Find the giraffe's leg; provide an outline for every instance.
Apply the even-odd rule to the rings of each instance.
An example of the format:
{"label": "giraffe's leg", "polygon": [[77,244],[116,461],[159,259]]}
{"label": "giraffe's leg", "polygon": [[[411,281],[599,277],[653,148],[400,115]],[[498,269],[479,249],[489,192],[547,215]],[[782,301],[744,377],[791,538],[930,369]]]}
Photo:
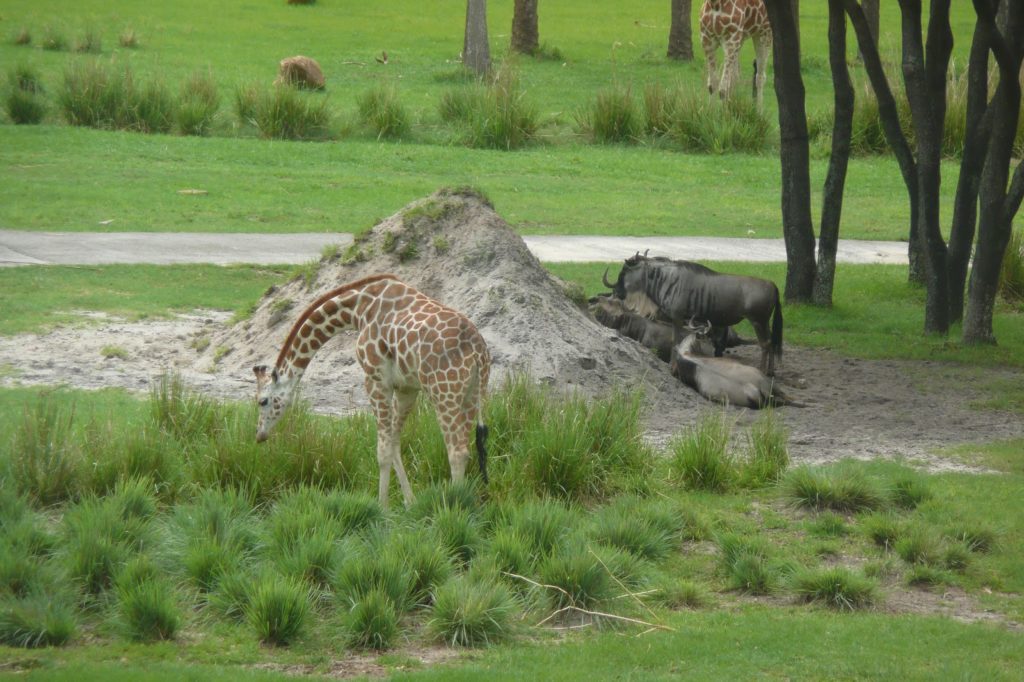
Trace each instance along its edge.
{"label": "giraffe's leg", "polygon": [[401,457],[400,437],[405,420],[415,405],[417,391],[396,391],[394,395],[394,408],[392,416],[392,432],[396,435],[392,445],[392,461],[407,508],[413,502],[414,496]]}
{"label": "giraffe's leg", "polygon": [[705,54],[705,61],[706,83],[709,94],[714,94],[719,82],[717,74],[717,54],[718,42],[710,35],[705,35],[702,30],[701,40],[702,48]]}
{"label": "giraffe's leg", "polygon": [[439,414],[439,419],[444,437],[448,454],[452,481],[463,481],[469,456],[468,440],[470,430],[474,424],[469,418],[465,411],[447,413],[443,419]]}
{"label": "giraffe's leg", "polygon": [[739,72],[739,63],[740,49],[742,46],[742,35],[738,32],[736,32],[723,41],[723,45],[725,54],[725,63],[723,68],[721,84],[719,90],[720,96],[724,99],[729,98],[732,94],[732,90],[738,78]]}
{"label": "giraffe's leg", "polygon": [[770,34],[766,35],[763,34],[754,38],[756,66],[755,91],[756,103],[759,109],[763,106],[763,92],[766,79],[766,72],[768,55],[771,49],[772,38]]}
{"label": "giraffe's leg", "polygon": [[379,482],[378,495],[379,503],[383,509],[387,510],[389,503],[389,489],[391,469],[393,462],[392,445],[398,438],[398,434],[393,433],[392,428],[393,423],[392,410],[392,391],[383,387],[379,382],[373,380],[368,377],[365,384],[371,407],[376,419],[377,427],[377,458],[379,469]]}

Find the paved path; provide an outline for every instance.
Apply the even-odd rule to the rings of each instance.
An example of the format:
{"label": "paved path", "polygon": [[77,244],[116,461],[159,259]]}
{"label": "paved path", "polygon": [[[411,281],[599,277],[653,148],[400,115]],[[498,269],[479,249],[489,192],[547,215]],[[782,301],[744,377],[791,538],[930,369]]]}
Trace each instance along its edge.
{"label": "paved path", "polygon": [[[232,264],[236,263],[281,264],[303,263],[319,257],[324,247],[331,245],[347,246],[354,239],[349,233],[253,234],[163,233],[114,232],[110,233],[0,231],[0,266],[56,264],[65,265],[84,265],[138,263],[166,264],[193,263]],[[783,239],[681,237],[526,236],[523,240],[539,260],[546,262],[618,261],[638,251],[650,250],[650,254],[688,260],[724,260],[758,262],[785,262]],[[902,242],[839,240],[838,262],[906,264],[908,246]]]}

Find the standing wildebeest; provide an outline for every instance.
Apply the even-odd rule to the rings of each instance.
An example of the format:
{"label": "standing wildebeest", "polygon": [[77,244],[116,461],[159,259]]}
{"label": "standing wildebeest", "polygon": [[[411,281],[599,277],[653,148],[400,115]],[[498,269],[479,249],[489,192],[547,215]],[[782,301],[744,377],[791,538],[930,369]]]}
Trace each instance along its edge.
{"label": "standing wildebeest", "polygon": [[746,318],[752,324],[761,348],[761,370],[770,376],[774,375],[776,363],[782,356],[783,322],[779,293],[775,283],[752,277],[722,274],[696,263],[685,261],[674,261],[661,257],[649,257],[638,254],[626,260],[615,284],[608,282],[606,269],[602,282],[633,311],[650,318],[659,313],[671,321],[675,329],[675,343],[682,341],[682,327],[691,319],[706,321],[718,328],[731,326]]}

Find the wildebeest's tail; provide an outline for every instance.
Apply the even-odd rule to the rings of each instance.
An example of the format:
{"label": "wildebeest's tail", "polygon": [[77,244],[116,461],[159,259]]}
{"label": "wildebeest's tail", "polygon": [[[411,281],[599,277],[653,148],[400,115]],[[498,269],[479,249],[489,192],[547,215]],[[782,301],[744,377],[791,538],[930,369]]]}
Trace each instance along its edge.
{"label": "wildebeest's tail", "polygon": [[783,320],[781,299],[776,287],[776,298],[772,321],[771,336],[771,349],[777,360],[781,361],[783,353]]}

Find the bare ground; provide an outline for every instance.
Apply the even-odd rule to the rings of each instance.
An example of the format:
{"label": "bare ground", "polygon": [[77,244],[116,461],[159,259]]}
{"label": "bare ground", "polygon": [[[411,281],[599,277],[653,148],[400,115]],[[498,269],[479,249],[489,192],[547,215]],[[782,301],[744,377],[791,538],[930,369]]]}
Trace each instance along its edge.
{"label": "bare ground", "polygon": [[[668,374],[667,367],[639,345],[594,322],[567,297],[561,283],[547,273],[511,228],[477,194],[442,191],[411,205],[381,223],[344,253],[322,262],[313,282],[298,279],[267,292],[250,319],[231,326],[223,313],[199,312],[174,318],[131,322],[85,313],[92,323],[61,328],[46,334],[0,338],[0,379],[6,384],[60,384],[89,389],[115,386],[143,392],[164,373],[177,372],[196,389],[223,399],[245,399],[253,394],[252,365],[272,362],[291,325],[306,303],[331,288],[373,273],[390,272],[445,303],[466,313],[478,326],[491,348],[497,381],[512,371],[527,370],[539,381],[590,395],[603,395],[616,385],[636,385],[646,394],[646,431],[651,442],[661,445],[711,407]],[[938,362],[877,361],[843,358],[829,352],[789,346],[779,378],[786,393],[806,406],[779,409],[790,432],[791,455],[797,463],[819,463],[848,458],[902,458],[931,470],[966,469],[961,462],[936,453],[952,445],[1024,436],[1024,425],[1017,415],[967,407],[972,401],[985,397],[978,386],[1024,379],[1020,370],[997,368],[969,369]],[[353,333],[343,333],[323,347],[304,377],[303,393],[317,411],[342,414],[367,408],[362,374],[352,355]],[[757,417],[755,411],[729,409],[741,429]],[[755,364],[755,347],[738,348],[737,357]],[[124,358],[103,356],[111,348],[122,350]]]}

